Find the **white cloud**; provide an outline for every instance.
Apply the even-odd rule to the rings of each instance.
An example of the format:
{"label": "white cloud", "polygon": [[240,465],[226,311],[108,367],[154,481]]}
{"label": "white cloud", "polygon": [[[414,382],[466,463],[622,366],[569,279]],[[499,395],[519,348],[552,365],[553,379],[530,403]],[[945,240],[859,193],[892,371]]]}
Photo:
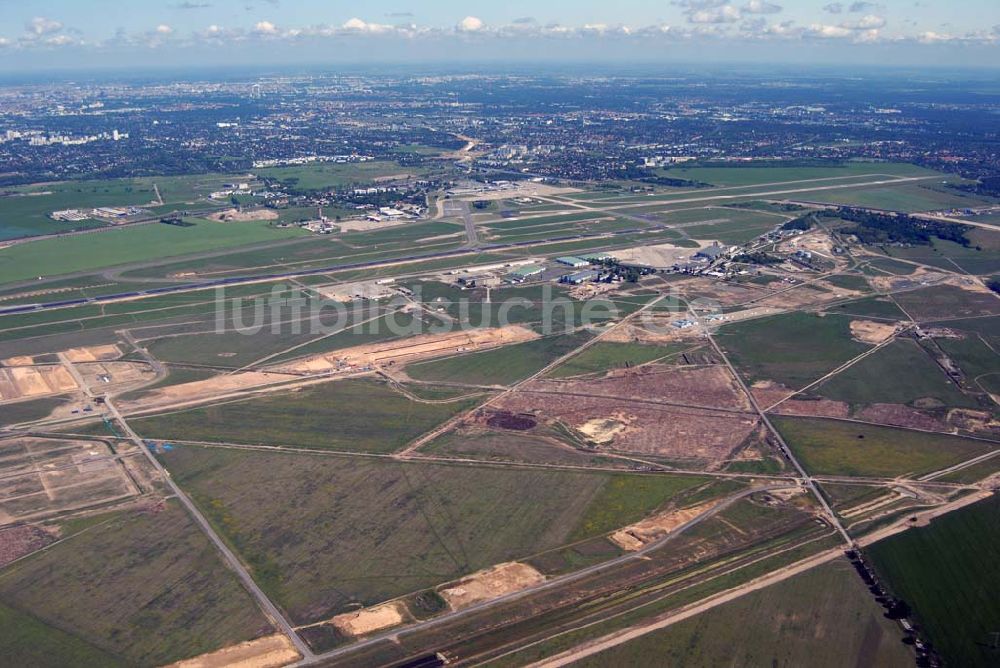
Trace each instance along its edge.
{"label": "white cloud", "polygon": [[697,24],[709,24],[730,23],[740,21],[741,15],[740,9],[728,4],[716,7],[697,10],[689,14],[689,22]]}
{"label": "white cloud", "polygon": [[761,0],[750,0],[741,8],[741,12],[749,14],[772,14],[779,13],[783,10],[782,6]]}
{"label": "white cloud", "polygon": [[10,39],[4,37],[0,37],[0,48],[10,47],[12,43]]}
{"label": "white cloud", "polygon": [[370,23],[355,17],[349,20],[342,25],[342,29],[349,32],[358,33],[384,33],[393,31],[392,26],[382,24]]}
{"label": "white cloud", "polygon": [[819,24],[813,24],[809,26],[807,33],[813,36],[825,39],[842,38],[853,36],[853,31],[844,27],[838,26]]}
{"label": "white cloud", "polygon": [[272,36],[278,34],[278,29],[274,24],[265,20],[257,23],[254,28],[254,32],[259,35]]}
{"label": "white cloud", "polygon": [[155,32],[161,35],[168,35],[173,34],[174,30],[171,26],[164,24],[160,24],[155,28]]}
{"label": "white cloud", "polygon": [[834,2],[826,5],[822,8],[825,12],[833,14],[840,14],[844,12],[844,7],[842,3],[838,2]]}
{"label": "white cloud", "polygon": [[879,29],[885,26],[886,22],[886,18],[875,15],[867,15],[856,21],[846,22],[840,24],[841,27],[851,30],[864,30]]}
{"label": "white cloud", "polygon": [[44,43],[49,46],[67,46],[75,44],[77,42],[73,38],[67,35],[55,35],[45,39]]}
{"label": "white cloud", "polygon": [[927,31],[917,35],[917,41],[926,44],[931,44],[951,41],[955,38],[948,34],[934,32],[932,31]]}
{"label": "white cloud", "polygon": [[64,28],[61,22],[43,17],[35,17],[28,22],[25,29],[31,34],[37,36],[47,35],[59,32]]}
{"label": "white cloud", "polygon": [[457,29],[461,32],[478,32],[485,29],[485,23],[479,18],[472,16],[467,16],[458,24]]}

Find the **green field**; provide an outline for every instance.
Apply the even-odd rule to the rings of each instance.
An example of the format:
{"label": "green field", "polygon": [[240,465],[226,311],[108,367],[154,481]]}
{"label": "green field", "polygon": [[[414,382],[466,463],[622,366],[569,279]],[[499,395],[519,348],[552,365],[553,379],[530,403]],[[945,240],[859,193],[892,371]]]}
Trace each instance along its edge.
{"label": "green field", "polygon": [[1000,650],[993,649],[995,634],[1000,627],[1000,574],[997,564],[1000,556],[1000,497],[994,497],[935,519],[928,526],[909,529],[903,533],[878,542],[868,548],[868,555],[890,590],[909,604],[924,632],[944,661],[944,665],[976,667],[996,666],[1000,658]]}
{"label": "green field", "polygon": [[493,350],[452,357],[441,360],[411,364],[406,367],[407,375],[417,380],[439,382],[456,382],[473,384],[508,385],[524,379],[539,371],[563,355],[584,344],[589,336],[583,333],[568,335],[547,337],[533,341],[501,347]]}
{"label": "green field", "polygon": [[[719,186],[747,186],[792,181],[846,177],[858,177],[866,175],[913,176],[935,175],[935,172],[911,165],[898,163],[868,163],[860,162],[837,165],[813,167],[791,167],[769,166],[764,161],[757,167],[709,167],[675,168],[666,170],[665,174],[670,177],[710,183]],[[800,187],[808,187],[807,183]]]}
{"label": "green field", "polygon": [[[107,206],[139,206],[156,214],[169,212],[174,209],[213,208],[222,204],[207,201],[209,193],[220,188],[223,183],[238,178],[216,174],[210,175],[168,176],[122,179],[70,181],[26,186],[12,189],[13,195],[0,198],[0,240],[23,236],[58,233],[70,230],[104,226],[97,220],[70,223],[51,220],[47,215],[54,211],[69,209],[88,209]],[[146,206],[155,200],[154,183],[165,201],[163,206]]]}
{"label": "green field", "polygon": [[296,237],[308,234],[296,228],[275,228],[265,222],[221,223],[193,219],[194,226],[184,227],[155,223],[77,236],[48,239],[20,244],[0,250],[0,283],[64,274],[136,262]]}
{"label": "green field", "polygon": [[40,668],[59,668],[66,666],[102,668],[127,665],[122,659],[90,643],[83,637],[74,635],[42,621],[29,614],[21,612],[0,603],[0,654],[10,665]]}
{"label": "green field", "polygon": [[614,369],[644,364],[677,354],[691,347],[682,345],[663,346],[629,343],[618,343],[598,342],[549,372],[548,377],[561,378],[608,371]]}
{"label": "green field", "polygon": [[965,290],[956,286],[948,285],[937,285],[929,287],[897,294],[895,298],[903,309],[917,320],[927,320],[992,315],[1000,315],[1000,301],[994,293]]}
{"label": "green field", "polygon": [[847,361],[868,350],[871,346],[852,340],[850,332],[850,319],[839,315],[820,316],[806,313],[790,313],[728,325],[721,328],[717,340],[727,350],[736,366],[751,380],[772,380],[794,388],[800,388],[817,379]]}
{"label": "green field", "polygon": [[831,311],[868,318],[895,320],[904,320],[908,318],[896,305],[891,299],[880,297],[868,297],[861,299],[843,303],[831,308]]}
{"label": "green field", "polygon": [[[233,575],[221,562],[216,550],[190,520],[176,501],[168,501],[162,510],[126,511],[101,518],[68,540],[0,571],[0,647],[5,646],[4,660],[11,665],[31,665],[32,653],[50,647],[67,661],[61,665],[161,665],[253,638],[267,631],[269,625]],[[12,659],[20,654],[27,664]]]}
{"label": "green field", "polygon": [[[175,480],[187,489],[251,567],[257,582],[299,623],[322,620],[354,603],[370,604],[437,585],[494,564],[527,557],[566,544],[571,536],[595,535],[657,509],[679,491],[701,482],[695,477],[650,482],[646,476],[398,462],[383,459],[306,456],[283,452],[274,454],[184,446],[162,455]],[[613,509],[594,505],[609,499],[618,501]]]}
{"label": "green field", "polygon": [[940,180],[876,187],[862,187],[808,192],[797,194],[795,198],[809,201],[908,212],[915,212],[975,206],[981,205],[984,200],[978,197],[967,195],[955,190],[948,190],[940,186]]}
{"label": "green field", "polygon": [[935,341],[947,355],[958,365],[965,375],[964,384],[971,390],[1000,394],[1000,358],[995,351],[1000,343],[1000,331],[993,336],[967,332],[963,338],[940,338]]}
{"label": "green field", "polygon": [[920,344],[911,339],[898,339],[821,384],[813,391],[831,399],[856,404],[890,403],[909,404],[919,399],[932,399],[944,406],[976,407],[979,403],[964,394],[946,375]]}
{"label": "green field", "polygon": [[992,449],[989,443],[954,436],[833,420],[805,418],[771,417],[772,421],[808,472],[815,474],[857,476],[884,476],[891,477],[922,474],[948,467],[986,453]]}
{"label": "green field", "polygon": [[398,162],[388,161],[370,161],[344,164],[328,163],[318,163],[309,165],[265,168],[255,171],[259,177],[276,180],[297,190],[327,190],[346,186],[367,184],[379,178],[408,175],[419,176],[425,174],[430,170],[423,167],[401,166]]}
{"label": "green field", "polygon": [[847,561],[840,560],[770,586],[690,618],[591,656],[574,664],[582,668],[648,666],[809,666],[813,667],[870,666],[913,666],[914,653],[901,643],[901,634],[896,624],[884,618],[882,611]]}
{"label": "green field", "polygon": [[367,452],[392,452],[473,404],[467,401],[439,404],[414,402],[377,380],[344,380],[330,382],[248,400],[189,409],[162,415],[132,420],[133,427],[146,438],[169,440],[215,441],[247,444]]}

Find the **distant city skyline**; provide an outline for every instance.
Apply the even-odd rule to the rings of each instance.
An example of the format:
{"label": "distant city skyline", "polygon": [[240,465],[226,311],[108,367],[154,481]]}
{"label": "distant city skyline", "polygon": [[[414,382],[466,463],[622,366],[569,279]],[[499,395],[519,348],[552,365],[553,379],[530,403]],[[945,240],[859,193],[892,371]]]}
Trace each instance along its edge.
{"label": "distant city skyline", "polygon": [[594,61],[703,62],[741,61],[798,64],[995,66],[1000,59],[1000,4],[993,0],[968,0],[960,4],[935,0],[882,0],[878,2],[833,2],[823,0],[685,0],[598,2],[594,0],[492,3],[444,0],[427,3],[375,0],[362,4],[312,0],[157,0],[143,4],[113,0],[44,0],[22,3],[0,0],[0,70],[27,71],[62,68],[153,67],[212,65],[285,65],[348,62],[481,62],[485,61],[570,62]]}

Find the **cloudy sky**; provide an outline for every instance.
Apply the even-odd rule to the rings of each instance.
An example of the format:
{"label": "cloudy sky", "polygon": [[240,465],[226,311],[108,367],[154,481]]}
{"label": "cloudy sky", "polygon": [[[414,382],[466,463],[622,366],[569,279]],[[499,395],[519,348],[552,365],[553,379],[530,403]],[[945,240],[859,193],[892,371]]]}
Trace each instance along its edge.
{"label": "cloudy sky", "polygon": [[317,64],[343,62],[406,62],[563,61],[656,62],[743,61],[786,63],[997,66],[1000,61],[1000,0],[881,0],[877,2],[830,2],[826,0],[512,0],[501,1],[449,0],[153,0],[0,0],[0,69],[10,71],[72,67]]}

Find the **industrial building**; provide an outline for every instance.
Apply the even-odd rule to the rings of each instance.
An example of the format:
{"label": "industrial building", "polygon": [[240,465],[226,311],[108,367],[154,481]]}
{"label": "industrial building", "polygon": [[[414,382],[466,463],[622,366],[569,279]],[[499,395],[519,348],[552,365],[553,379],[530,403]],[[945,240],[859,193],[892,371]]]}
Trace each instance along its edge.
{"label": "industrial building", "polygon": [[530,266],[519,267],[506,276],[504,280],[509,283],[521,283],[534,276],[539,275],[544,272],[544,267],[537,265],[528,265]]}
{"label": "industrial building", "polygon": [[582,258],[570,256],[556,258],[556,261],[561,264],[574,268],[580,268],[588,266],[591,263],[587,260]]}
{"label": "industrial building", "polygon": [[579,285],[584,283],[598,280],[601,275],[600,271],[593,269],[588,269],[588,270],[566,275],[560,278],[560,282],[575,285]]}

